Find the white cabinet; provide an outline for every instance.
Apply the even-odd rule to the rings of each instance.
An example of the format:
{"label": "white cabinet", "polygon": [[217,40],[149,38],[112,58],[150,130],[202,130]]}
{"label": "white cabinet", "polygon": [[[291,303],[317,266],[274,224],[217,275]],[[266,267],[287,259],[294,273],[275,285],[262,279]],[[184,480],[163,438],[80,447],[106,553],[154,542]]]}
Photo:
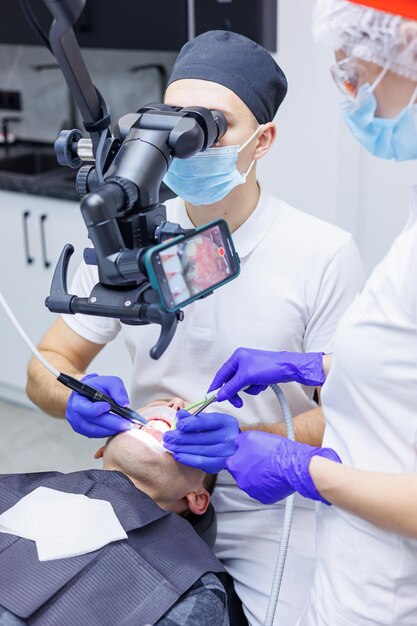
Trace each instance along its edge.
{"label": "white cabinet", "polygon": [[[70,242],[76,250],[70,261],[69,283],[82,257],[83,250],[88,244],[87,231],[81,215],[78,203],[69,201],[5,191],[0,191],[0,289],[21,324],[36,345],[56,317],[48,311],[44,303],[49,291],[55,266],[64,245]],[[0,306],[0,396],[21,402],[30,402],[25,398],[26,370],[30,354]],[[103,350],[94,363],[95,370],[120,375],[128,385],[130,377],[129,354],[119,339]]]}

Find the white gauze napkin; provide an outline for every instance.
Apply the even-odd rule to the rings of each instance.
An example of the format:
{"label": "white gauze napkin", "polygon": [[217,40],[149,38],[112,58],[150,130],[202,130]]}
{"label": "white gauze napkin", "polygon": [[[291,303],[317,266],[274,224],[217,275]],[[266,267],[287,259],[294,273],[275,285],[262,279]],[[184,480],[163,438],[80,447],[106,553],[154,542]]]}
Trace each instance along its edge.
{"label": "white gauze napkin", "polygon": [[35,541],[39,560],[45,561],[76,556],[94,551],[112,542],[128,538],[127,535],[119,521],[110,502],[102,500],[92,499],[86,496],[77,494],[70,494],[44,487],[39,487],[23,498],[15,505],[0,516],[0,532],[14,535]]}

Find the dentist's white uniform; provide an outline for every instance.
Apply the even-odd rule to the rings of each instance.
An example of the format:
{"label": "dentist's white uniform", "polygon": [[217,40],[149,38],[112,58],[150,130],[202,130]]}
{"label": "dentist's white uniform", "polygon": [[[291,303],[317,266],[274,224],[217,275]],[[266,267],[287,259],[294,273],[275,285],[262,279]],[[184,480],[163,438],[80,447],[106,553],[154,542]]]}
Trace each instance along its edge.
{"label": "dentist's white uniform", "polygon": [[[335,354],[330,374],[321,394],[327,425],[323,445],[335,449],[346,465],[368,471],[413,474],[417,471],[417,187],[413,193],[410,217],[407,225],[383,261],[378,265],[361,294],[346,313],[338,328],[335,341]],[[317,524],[317,565],[314,584],[309,603],[300,625],[305,626],[417,626],[417,541],[384,531],[337,508],[319,504]]]}
{"label": "dentist's white uniform", "polygon": [[[148,354],[161,332],[159,326],[136,327],[120,325],[119,321],[85,316],[65,316],[65,322],[76,332],[87,340],[103,344],[112,340],[121,329],[134,366],[131,384],[131,404],[138,407],[155,398],[178,396],[194,401],[205,393],[216,371],[235,349],[242,345],[259,349],[332,352],[335,327],[364,281],[358,250],[348,233],[289,206],[262,190],[257,209],[232,236],[242,262],[241,275],[209,297],[185,308],[185,320],[181,323],[171,344],[159,361],[153,361]],[[227,472],[219,476],[214,502],[218,515],[218,533],[216,553],[235,580],[235,586],[252,626],[261,626],[264,621],[281,534],[283,510],[282,505],[267,507],[251,499],[238,489]],[[299,497],[297,504],[278,620],[280,626],[294,626],[305,602],[312,583],[315,548],[314,510],[311,503]],[[244,424],[282,421],[277,401],[272,391],[256,396],[247,396],[244,409],[238,410],[229,405],[212,405],[211,409],[233,414]],[[313,389],[305,389],[297,384],[287,384],[285,392],[294,416],[315,406],[312,400]],[[96,268],[82,265],[71,288],[73,294],[88,295],[97,280]],[[193,227],[181,199],[167,202],[168,219],[187,228]]]}

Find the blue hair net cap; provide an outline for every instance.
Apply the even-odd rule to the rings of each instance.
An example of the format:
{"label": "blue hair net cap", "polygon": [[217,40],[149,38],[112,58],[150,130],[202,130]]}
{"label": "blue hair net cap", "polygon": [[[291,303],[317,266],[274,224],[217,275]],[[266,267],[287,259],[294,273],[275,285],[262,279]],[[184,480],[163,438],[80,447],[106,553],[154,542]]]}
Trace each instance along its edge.
{"label": "blue hair net cap", "polygon": [[242,35],[232,32],[219,30],[205,32],[183,46],[174,65],[168,84],[184,79],[198,79],[218,83],[230,89],[248,106],[260,124],[272,121],[286,95],[288,86],[286,76],[268,51],[257,43]]}

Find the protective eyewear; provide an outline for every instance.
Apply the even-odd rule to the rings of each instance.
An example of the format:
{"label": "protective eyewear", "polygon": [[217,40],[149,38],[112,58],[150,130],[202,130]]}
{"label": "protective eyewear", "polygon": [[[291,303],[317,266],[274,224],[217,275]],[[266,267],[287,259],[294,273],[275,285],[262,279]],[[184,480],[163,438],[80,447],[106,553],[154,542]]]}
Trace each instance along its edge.
{"label": "protective eyewear", "polygon": [[367,70],[358,60],[353,57],[347,57],[330,68],[331,75],[338,89],[349,99],[353,101],[356,99],[360,87],[369,82],[369,76]]}
{"label": "protective eyewear", "polygon": [[[351,101],[355,101],[359,91],[362,86],[371,82],[371,77],[366,67],[357,59],[353,57],[348,57],[330,67],[330,72],[335,83],[339,90]],[[377,79],[373,81],[369,91],[374,91],[386,74],[389,68],[388,64],[382,70]]]}

